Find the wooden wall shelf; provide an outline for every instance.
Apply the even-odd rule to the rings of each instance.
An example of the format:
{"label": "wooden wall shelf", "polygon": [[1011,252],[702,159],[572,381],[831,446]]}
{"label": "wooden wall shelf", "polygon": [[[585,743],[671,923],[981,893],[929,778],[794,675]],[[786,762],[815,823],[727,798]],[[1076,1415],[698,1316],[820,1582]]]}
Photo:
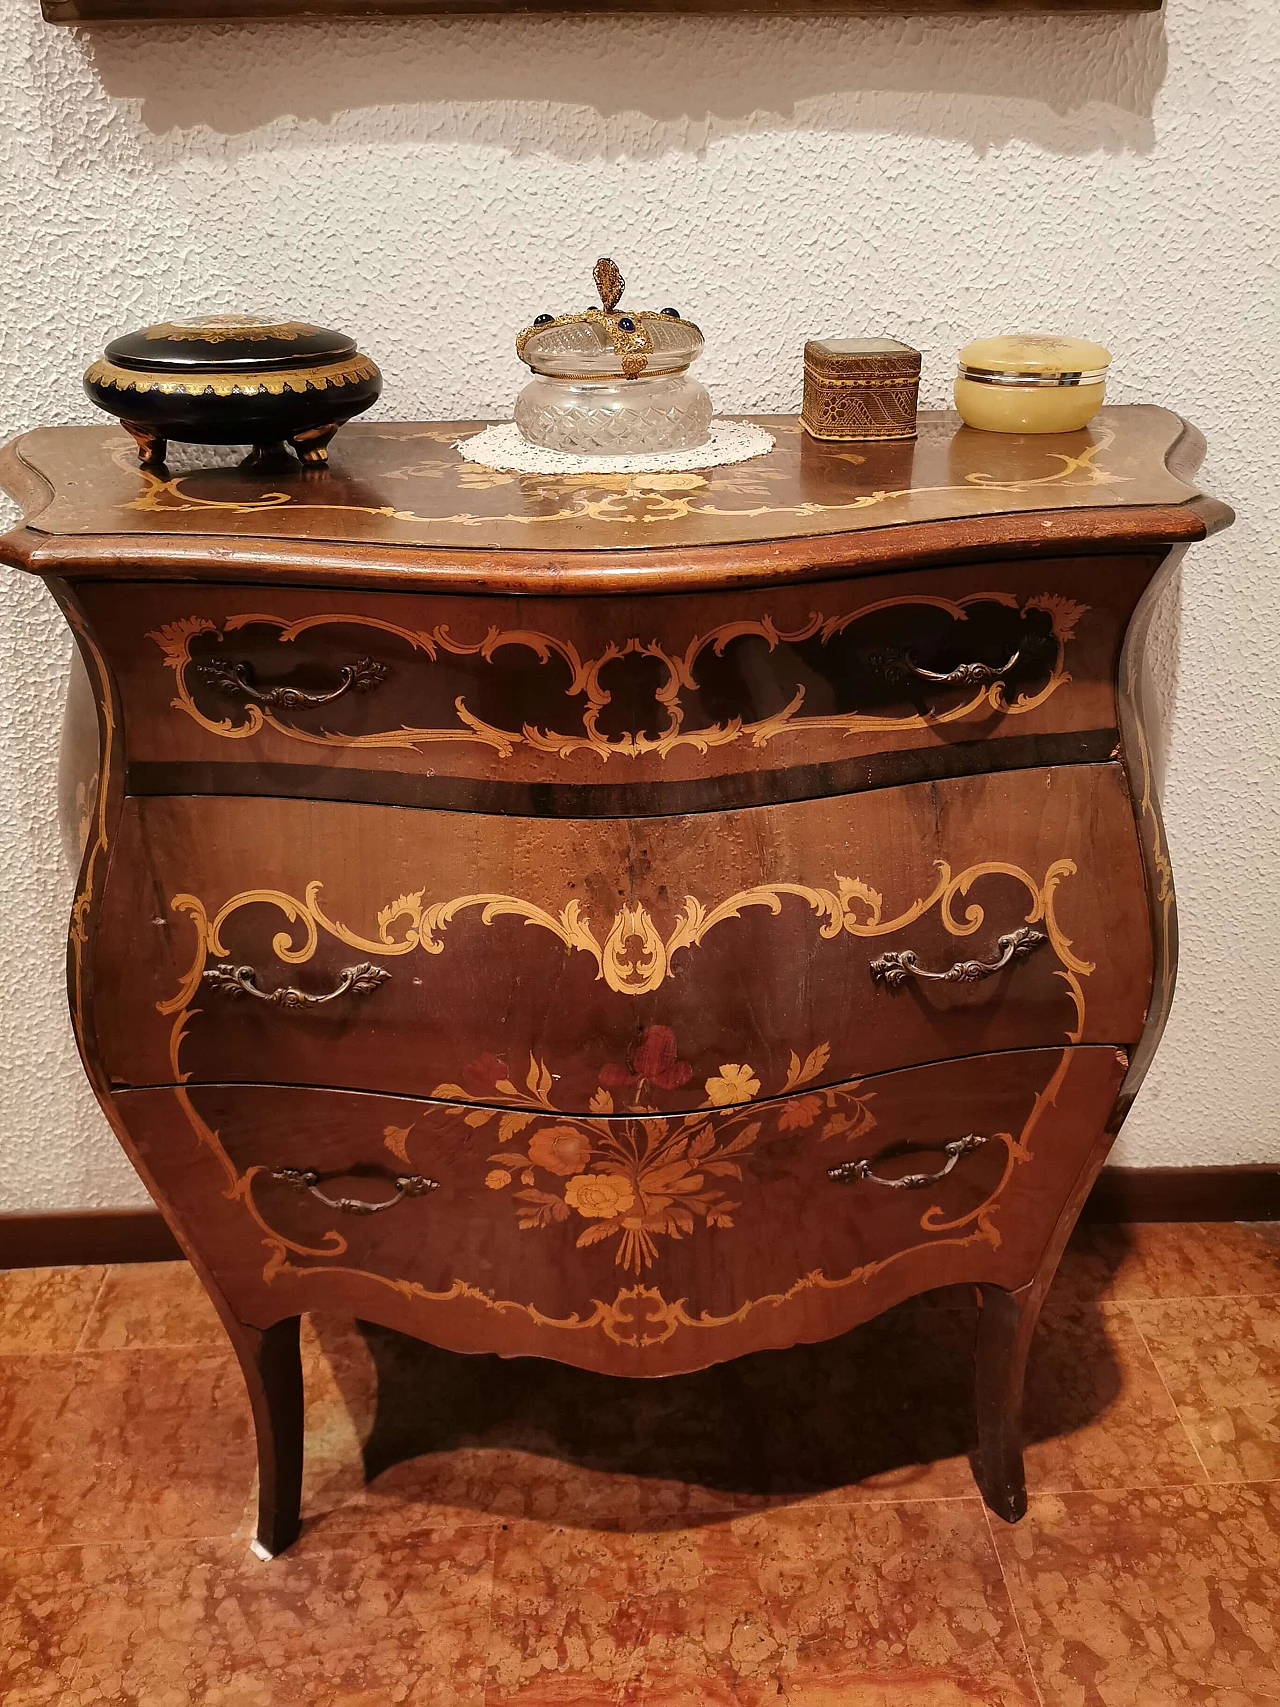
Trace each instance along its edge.
{"label": "wooden wall shelf", "polygon": [[41,0],[45,21],[62,25],[156,22],[183,22],[336,17],[386,18],[471,13],[733,13],[817,15],[942,14],[990,17],[1017,14],[1085,15],[1160,11],[1162,0]]}

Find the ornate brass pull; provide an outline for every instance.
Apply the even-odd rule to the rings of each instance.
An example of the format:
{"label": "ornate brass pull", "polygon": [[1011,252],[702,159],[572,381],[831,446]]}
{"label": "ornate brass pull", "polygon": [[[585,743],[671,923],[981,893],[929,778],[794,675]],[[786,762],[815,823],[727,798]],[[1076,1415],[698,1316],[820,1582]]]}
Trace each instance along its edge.
{"label": "ornate brass pull", "polygon": [[870,963],[872,981],[891,990],[898,990],[912,977],[922,980],[956,983],[976,983],[999,972],[1012,963],[1026,958],[1047,940],[1045,933],[1025,926],[997,939],[998,958],[989,962],[974,960],[957,962],[943,971],[933,971],[920,967],[914,950],[892,951]]}
{"label": "ornate brass pull", "polygon": [[379,686],[389,674],[387,665],[367,657],[341,667],[339,685],[327,692],[319,693],[283,685],[265,689],[258,688],[250,678],[251,666],[246,662],[213,661],[199,664],[197,670],[215,689],[227,697],[247,699],[255,703],[276,709],[320,706],[330,703],[348,692],[367,693]]}
{"label": "ornate brass pull", "polygon": [[897,1177],[885,1177],[873,1171],[874,1162],[879,1158],[864,1158],[834,1165],[828,1169],[829,1178],[839,1183],[850,1183],[865,1180],[887,1188],[913,1190],[926,1188],[936,1184],[952,1172],[961,1156],[983,1146],[987,1141],[986,1137],[975,1133],[943,1143],[940,1149],[947,1159],[943,1167],[935,1172],[927,1174],[908,1174]]}
{"label": "ornate brass pull", "polygon": [[224,995],[231,997],[247,995],[286,1009],[313,1008],[335,1000],[346,994],[366,995],[390,979],[391,973],[371,962],[363,962],[344,969],[333,989],[323,994],[312,994],[292,986],[285,986],[267,992],[258,986],[256,970],[249,966],[214,966],[203,973],[203,980]]}
{"label": "ornate brass pull", "polygon": [[1022,657],[1022,648],[1018,647],[1003,666],[993,666],[977,661],[966,662],[947,672],[932,672],[916,662],[911,653],[894,649],[886,650],[876,655],[875,661],[884,675],[893,681],[902,681],[912,677],[935,686],[965,688],[987,686],[1001,680],[1013,670]]}
{"label": "ornate brass pull", "polygon": [[438,1188],[438,1182],[425,1176],[398,1176],[394,1182],[397,1191],[392,1197],[378,1201],[344,1197],[338,1198],[330,1197],[320,1189],[320,1176],[315,1170],[282,1168],[270,1171],[268,1177],[310,1194],[326,1207],[348,1214],[366,1216],[382,1212],[393,1207],[405,1198],[422,1196]]}

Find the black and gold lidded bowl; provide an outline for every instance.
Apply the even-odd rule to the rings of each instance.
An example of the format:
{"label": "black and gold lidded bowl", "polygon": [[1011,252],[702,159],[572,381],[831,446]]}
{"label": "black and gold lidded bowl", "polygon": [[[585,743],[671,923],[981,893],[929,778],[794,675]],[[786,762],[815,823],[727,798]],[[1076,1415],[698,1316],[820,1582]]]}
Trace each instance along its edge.
{"label": "black and gold lidded bowl", "polygon": [[382,386],[380,371],[348,335],[306,323],[235,315],[217,315],[193,320],[164,322],[114,339],[84,375],[85,390],[96,405],[117,417],[137,442],[144,467],[164,463],[168,439],[205,444],[251,444],[255,459],[278,457],[288,442],[305,465],[327,462],[327,446],[339,427],[376,401]]}

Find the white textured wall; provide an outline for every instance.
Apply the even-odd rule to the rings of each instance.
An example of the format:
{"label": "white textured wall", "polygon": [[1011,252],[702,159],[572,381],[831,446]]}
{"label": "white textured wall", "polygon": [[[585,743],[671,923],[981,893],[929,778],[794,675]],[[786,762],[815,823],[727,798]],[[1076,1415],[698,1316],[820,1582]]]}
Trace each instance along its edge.
{"label": "white textured wall", "polygon": [[[387,375],[381,414],[479,415],[504,411],[519,379],[510,336],[536,312],[585,298],[594,257],[611,252],[640,304],[676,301],[709,335],[704,375],[725,409],[796,407],[802,338],[820,332],[895,332],[925,351],[925,402],[944,402],[954,350],[972,334],[1023,326],[1082,329],[1116,353],[1115,399],[1162,401],[1192,416],[1210,441],[1204,484],[1239,507],[1236,529],[1191,554],[1158,636],[1166,747],[1165,802],[1183,915],[1184,958],[1174,1020],[1119,1152],[1131,1164],[1277,1160],[1280,882],[1275,402],[1280,135],[1275,0],[1167,0],[1166,16],[996,20],[531,19],[55,31],[40,24],[36,0],[0,0],[0,429],[90,418],[77,374],[110,334],[175,312],[243,306],[293,310],[358,332]],[[64,1015],[60,967],[71,872],[60,852],[54,776],[69,648],[60,619],[38,585],[10,576],[0,613],[0,1209],[122,1204],[141,1195],[82,1084]]]}

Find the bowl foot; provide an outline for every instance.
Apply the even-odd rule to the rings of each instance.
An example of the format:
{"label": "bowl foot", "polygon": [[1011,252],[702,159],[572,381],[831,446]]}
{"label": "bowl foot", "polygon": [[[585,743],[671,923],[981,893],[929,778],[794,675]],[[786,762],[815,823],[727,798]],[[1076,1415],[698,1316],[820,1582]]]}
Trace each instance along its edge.
{"label": "bowl foot", "polygon": [[122,420],[121,424],[135,441],[138,447],[140,465],[147,468],[162,467],[165,462],[168,440],[142,424]]}
{"label": "bowl foot", "polygon": [[289,441],[301,461],[308,466],[326,464],[328,460],[328,446],[342,422],[335,422],[326,425],[304,429],[290,436]]}
{"label": "bowl foot", "polygon": [[292,462],[283,440],[258,442],[240,464],[241,468],[247,470],[272,470],[290,466]]}

